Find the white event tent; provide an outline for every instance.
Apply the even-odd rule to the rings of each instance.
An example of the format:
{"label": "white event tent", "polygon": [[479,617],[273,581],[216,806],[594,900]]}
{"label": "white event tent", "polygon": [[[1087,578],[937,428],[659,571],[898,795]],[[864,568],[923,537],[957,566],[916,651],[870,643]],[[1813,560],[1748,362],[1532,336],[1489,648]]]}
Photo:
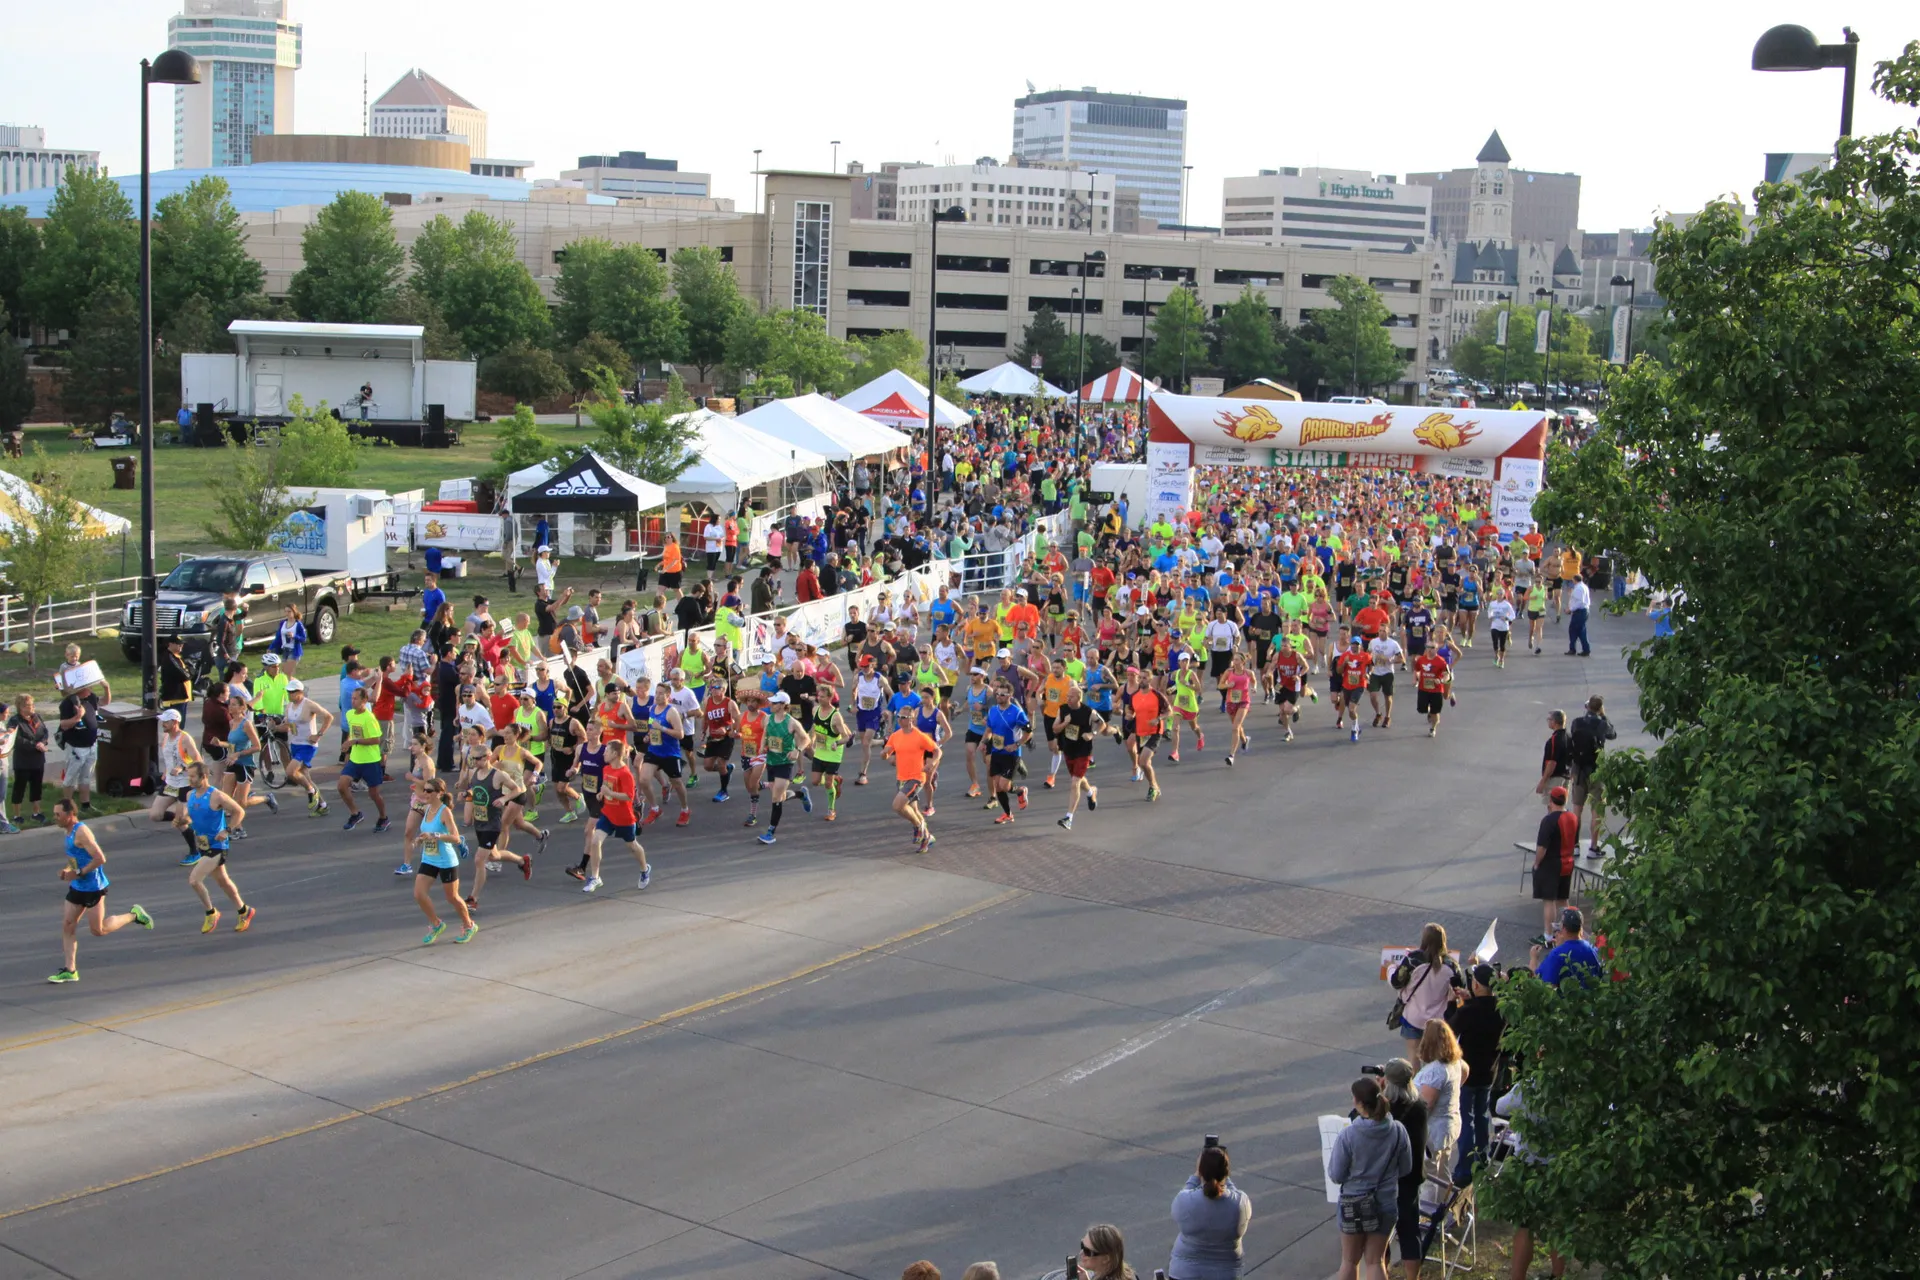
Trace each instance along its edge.
{"label": "white event tent", "polygon": [[666,486],[669,500],[694,499],[727,509],[738,505],[742,495],[755,488],[807,472],[826,469],[829,459],[812,449],[767,434],[741,420],[701,408],[674,420],[690,423],[700,434],[691,447],[699,459]]}
{"label": "white event tent", "polygon": [[813,451],[831,462],[846,463],[911,445],[910,436],[868,419],[852,409],[816,393],[772,401],[738,417],[737,421],[787,444]]}
{"label": "white event tent", "polygon": [[[0,532],[11,534],[24,522],[40,515],[45,509],[45,498],[39,489],[21,477],[10,472],[0,471]],[[129,533],[133,523],[125,518],[75,499],[74,512],[82,537],[96,539]]]}
{"label": "white event tent", "polygon": [[[860,387],[839,396],[838,403],[879,421],[909,427],[924,427],[929,393],[926,387],[904,372],[896,369],[890,370]],[[958,427],[967,423],[972,415],[942,398],[936,397],[934,406],[938,425],[944,428]]]}
{"label": "white event tent", "polygon": [[973,395],[1024,396],[1051,399],[1065,399],[1069,393],[1046,382],[1038,374],[1011,361],[1006,362],[960,382],[961,389]]}

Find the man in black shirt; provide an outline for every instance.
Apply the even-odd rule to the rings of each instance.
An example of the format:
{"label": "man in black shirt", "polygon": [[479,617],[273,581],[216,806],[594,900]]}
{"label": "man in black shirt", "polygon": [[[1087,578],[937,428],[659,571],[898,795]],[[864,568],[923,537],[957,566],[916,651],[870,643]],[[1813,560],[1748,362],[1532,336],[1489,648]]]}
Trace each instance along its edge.
{"label": "man in black shirt", "polygon": [[1463,1124],[1453,1181],[1457,1187],[1470,1184],[1476,1157],[1485,1158],[1490,1133],[1490,1090],[1493,1085],[1505,1024],[1491,989],[1497,975],[1492,965],[1482,962],[1471,968],[1469,998],[1448,1011],[1445,1019],[1454,1030],[1469,1071],[1458,1102]]}
{"label": "man in black shirt", "polygon": [[159,663],[160,702],[162,707],[179,707],[191,700],[191,677],[183,656],[183,637],[176,633],[164,638]]}
{"label": "man in black shirt", "polygon": [[551,641],[558,628],[555,604],[551,597],[550,588],[543,585],[536,588],[534,609],[540,652],[553,653]]}
{"label": "man in black shirt", "polygon": [[455,747],[458,728],[455,718],[461,676],[450,644],[440,654],[432,674],[434,713],[439,732],[436,750],[436,769],[442,773],[450,773],[455,767]]}
{"label": "man in black shirt", "polygon": [[1284,617],[1274,609],[1274,596],[1263,594],[1259,610],[1246,619],[1245,630],[1255,649],[1255,670],[1261,673],[1263,688],[1263,702],[1271,702],[1271,677],[1268,668],[1273,641],[1284,629]]}
{"label": "man in black shirt", "polygon": [[91,795],[99,735],[98,696],[91,687],[68,693],[61,701],[58,709],[60,741],[66,752],[66,761],[62,777],[63,794],[70,802],[77,801],[81,813],[92,815]]}
{"label": "man in black shirt", "polygon": [[1070,684],[1065,701],[1054,722],[1053,735],[1070,776],[1069,803],[1067,813],[1056,821],[1061,827],[1071,830],[1083,788],[1087,794],[1090,811],[1097,810],[1098,788],[1086,779],[1095,737],[1108,731],[1107,723],[1085,700],[1079,684]]}
{"label": "man in black shirt", "polygon": [[843,635],[847,652],[856,653],[867,639],[869,629],[867,622],[859,617],[859,606],[849,605],[847,610],[848,620],[843,626]]}
{"label": "man in black shirt", "polygon": [[697,596],[688,594],[682,587],[673,606],[673,612],[676,626],[684,635],[701,625],[705,611],[703,604]]}
{"label": "man in black shirt", "polygon": [[781,679],[779,689],[788,696],[792,704],[792,713],[806,731],[811,732],[814,716],[814,709],[818,688],[816,679],[807,673],[795,662]]}
{"label": "man in black shirt", "polygon": [[1536,786],[1536,793],[1544,798],[1553,787],[1564,785],[1570,780],[1572,751],[1564,711],[1556,709],[1548,714],[1549,736],[1543,748],[1541,775]]}

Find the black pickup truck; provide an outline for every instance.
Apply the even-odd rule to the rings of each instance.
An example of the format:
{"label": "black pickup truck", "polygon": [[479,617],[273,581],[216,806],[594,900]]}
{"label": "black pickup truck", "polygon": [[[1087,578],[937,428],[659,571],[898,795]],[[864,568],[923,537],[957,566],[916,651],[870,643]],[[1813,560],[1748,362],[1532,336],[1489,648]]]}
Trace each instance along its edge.
{"label": "black pickup truck", "polygon": [[[224,592],[237,593],[243,606],[243,636],[249,648],[263,647],[282,619],[287,604],[300,606],[310,646],[328,646],[335,640],[339,617],[352,613],[354,602],[366,593],[388,587],[387,578],[363,582],[341,575],[321,572],[307,575],[285,554],[197,556],[180,562],[158,585],[156,600],[156,633],[163,645],[167,636],[182,634],[188,654],[204,652],[209,638],[208,617],[219,610]],[[120,649],[129,662],[140,661],[145,606],[136,599],[124,606],[120,634]]]}

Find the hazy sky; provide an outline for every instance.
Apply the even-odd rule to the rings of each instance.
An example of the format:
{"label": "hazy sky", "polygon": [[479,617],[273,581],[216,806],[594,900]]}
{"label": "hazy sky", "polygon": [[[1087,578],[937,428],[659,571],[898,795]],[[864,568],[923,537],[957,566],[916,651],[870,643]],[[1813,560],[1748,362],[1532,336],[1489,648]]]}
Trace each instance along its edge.
{"label": "hazy sky", "polygon": [[[767,167],[827,169],[839,138],[839,160],[964,160],[1009,152],[1013,101],[1030,78],[1040,89],[1087,86],[1189,100],[1190,221],[1218,223],[1223,177],[1284,165],[1325,165],[1394,173],[1469,165],[1490,130],[1498,127],[1518,167],[1582,174],[1582,224],[1588,231],[1647,225],[1657,210],[1690,211],[1720,193],[1751,191],[1767,151],[1827,151],[1837,130],[1841,72],[1765,75],[1748,70],[1752,41],[1775,22],[1807,23],[1823,41],[1839,41],[1842,20],[1863,32],[1856,132],[1880,131],[1912,119],[1870,96],[1871,65],[1920,35],[1920,9],[1894,0],[1852,0],[1823,16],[1814,0],[1753,4],[1719,0],[1614,0],[1614,4],[1471,3],[1447,7],[1398,3],[1288,6],[1232,0],[1202,6],[973,3],[637,4],[507,0],[291,0],[305,31],[305,63],[297,78],[298,131],[360,133],[363,54],[375,98],[408,68],[419,65],[489,112],[492,154],[535,161],[534,176],[553,176],[582,153],[640,149],[713,174],[715,194],[751,203],[754,147]],[[95,148],[115,174],[137,168],[137,60],[158,53],[177,0],[43,0],[12,6],[0,52],[0,122],[45,126],[51,144]],[[171,92],[154,91],[155,166],[171,165]]]}

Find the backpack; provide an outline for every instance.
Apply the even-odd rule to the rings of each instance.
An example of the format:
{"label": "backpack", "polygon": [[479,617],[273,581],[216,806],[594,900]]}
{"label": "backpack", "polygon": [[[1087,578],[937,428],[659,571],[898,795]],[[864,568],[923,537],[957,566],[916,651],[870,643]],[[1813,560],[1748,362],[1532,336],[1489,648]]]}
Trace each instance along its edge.
{"label": "backpack", "polygon": [[1573,767],[1583,775],[1590,773],[1596,766],[1598,756],[1604,737],[1598,717],[1588,714],[1580,717],[1573,722],[1569,732],[1570,756]]}

